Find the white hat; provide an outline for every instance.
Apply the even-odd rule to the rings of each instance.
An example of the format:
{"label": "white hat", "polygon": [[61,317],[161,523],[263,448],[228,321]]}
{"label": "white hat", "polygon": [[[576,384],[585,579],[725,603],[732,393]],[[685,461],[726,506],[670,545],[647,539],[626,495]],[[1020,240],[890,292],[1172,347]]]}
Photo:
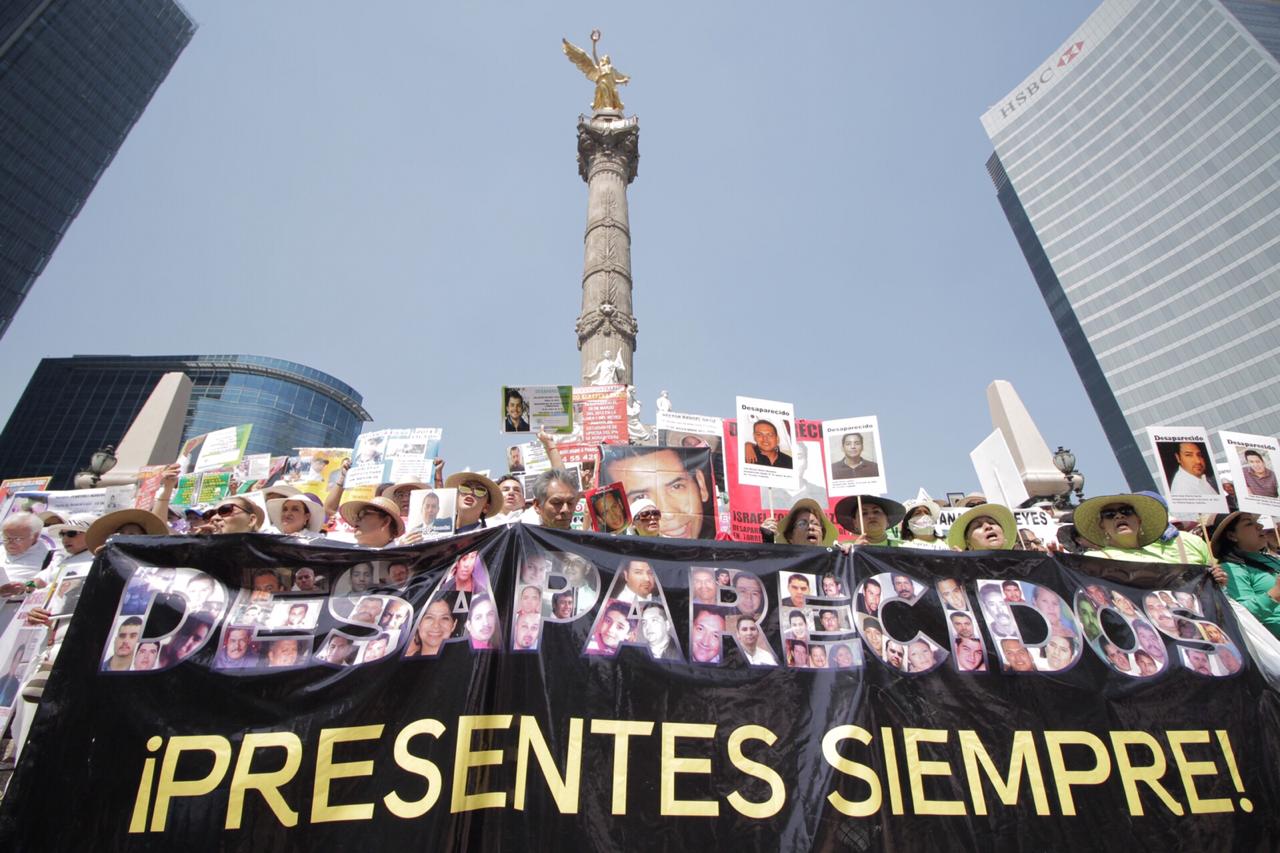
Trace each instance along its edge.
{"label": "white hat", "polygon": [[925,507],[928,514],[935,524],[939,521],[940,507],[934,501],[930,500],[913,499],[904,502],[903,505],[906,511],[904,518],[909,517],[916,508]]}
{"label": "white hat", "polygon": [[659,510],[657,506],[650,498],[641,498],[630,504],[631,514],[633,519],[637,517],[647,510]]}
{"label": "white hat", "polygon": [[303,504],[308,509],[308,520],[306,529],[312,532],[319,532],[323,529],[327,519],[325,510],[318,496],[310,493],[300,493],[296,495],[284,498],[275,498],[267,501],[267,513],[271,523],[279,531],[281,512],[285,503],[291,501]]}
{"label": "white hat", "polygon": [[65,529],[72,529],[82,531],[87,531],[89,527],[98,517],[92,513],[74,513],[67,516],[64,523],[52,525],[46,528],[45,532],[55,536]]}

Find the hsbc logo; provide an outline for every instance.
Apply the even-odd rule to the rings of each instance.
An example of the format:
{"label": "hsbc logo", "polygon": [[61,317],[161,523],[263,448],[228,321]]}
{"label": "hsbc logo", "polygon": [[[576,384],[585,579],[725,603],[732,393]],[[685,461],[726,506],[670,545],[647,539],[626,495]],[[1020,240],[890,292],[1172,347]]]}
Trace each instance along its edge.
{"label": "hsbc logo", "polygon": [[1047,84],[1052,80],[1057,69],[1066,67],[1083,52],[1085,42],[1079,41],[1070,46],[1058,57],[1056,65],[1049,65],[1044,68],[1037,77],[1013,94],[1000,108],[1001,119],[1006,118],[1025,105]]}

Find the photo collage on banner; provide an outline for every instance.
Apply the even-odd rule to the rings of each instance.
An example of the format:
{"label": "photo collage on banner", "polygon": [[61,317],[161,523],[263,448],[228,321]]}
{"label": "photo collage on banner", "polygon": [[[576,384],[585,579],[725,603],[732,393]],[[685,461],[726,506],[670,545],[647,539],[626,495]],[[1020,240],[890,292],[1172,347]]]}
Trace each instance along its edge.
{"label": "photo collage on banner", "polygon": [[[1154,657],[1156,648],[1163,652],[1162,645],[1150,626],[1172,639],[1178,640],[1179,657],[1184,667],[1204,676],[1223,677],[1235,675],[1242,669],[1242,650],[1233,643],[1219,625],[1205,618],[1200,600],[1189,592],[1161,590],[1147,593],[1143,597],[1144,614],[1150,622],[1138,619],[1133,631],[1138,635],[1139,646]],[[1123,618],[1129,619],[1133,603],[1113,590],[1111,597]],[[1145,676],[1144,664],[1135,651],[1133,663]],[[1095,587],[1086,587],[1087,591],[1097,595]]]}
{"label": "photo collage on banner", "polygon": [[[626,646],[642,647],[651,659],[682,663],[684,657],[674,626],[674,620],[663,589],[649,561],[633,558],[622,558],[595,621],[584,651],[584,655],[614,657]],[[691,627],[691,637],[696,663],[719,663],[720,635],[716,632],[714,660],[709,653],[708,633],[717,623],[723,632],[723,616],[717,616],[718,623],[712,620]]]}
{"label": "photo collage on banner", "polygon": [[502,434],[538,433],[544,426],[547,432],[568,436],[573,430],[573,387],[567,385],[559,386],[531,385],[527,386],[502,386]]}
{"label": "photo collage on banner", "polygon": [[862,653],[855,627],[852,600],[845,581],[835,574],[780,573],[777,578],[780,607],[780,622],[787,665],[792,668],[825,669],[850,669],[863,665]]}
{"label": "photo collage on banner", "polygon": [[409,509],[406,525],[406,533],[419,533],[423,539],[432,539],[450,535],[454,532],[457,493],[456,489],[439,488],[441,489],[416,489],[410,492]]}
{"label": "photo collage on banner", "polygon": [[[135,570],[126,585],[103,653],[101,669],[105,672],[121,672],[168,669],[193,654],[204,646],[228,607],[225,589],[210,576],[195,569],[143,566]],[[177,622],[166,628],[166,622]]]}
{"label": "photo collage on banner", "polygon": [[406,658],[438,656],[446,643],[465,642],[475,651],[497,650],[502,648],[501,621],[488,570],[479,549],[459,555],[429,595],[403,653]]}
{"label": "photo collage on banner", "polygon": [[736,409],[739,438],[737,449],[738,480],[739,484],[773,488],[797,489],[799,484],[793,456],[796,438],[794,426],[794,406],[789,403],[738,396]]}
{"label": "photo collage on banner", "polygon": [[630,507],[625,490],[620,482],[588,490],[583,493],[591,531],[615,534],[624,533],[630,525],[632,520]]}
{"label": "photo collage on banner", "polygon": [[1276,466],[1280,461],[1280,441],[1273,437],[1223,431],[1219,431],[1219,437],[1235,489],[1236,500],[1241,511],[1272,516],[1280,515],[1280,492],[1278,488]]}
{"label": "photo collage on banner", "polygon": [[929,588],[904,574],[883,572],[864,580],[856,591],[855,606],[858,628],[872,653],[890,668],[913,675],[933,670],[947,659],[949,653],[921,630],[909,638],[894,637],[890,632],[884,614],[899,603],[906,605],[914,605]]}
{"label": "photo collage on banner", "polygon": [[[979,580],[978,585],[979,604],[985,620],[993,636],[1002,670],[1007,673],[1059,672],[1069,669],[1080,659],[1083,648],[1078,624],[1069,604],[1051,589],[1032,582],[1009,580]],[[1046,628],[1044,638],[1036,642],[1024,636],[1013,613],[1018,606],[1032,610],[1040,616]]]}
{"label": "photo collage on banner", "polygon": [[[260,606],[271,615],[263,627],[307,632],[305,636],[288,637],[276,635],[251,637],[251,651],[261,658],[257,664],[242,663],[238,666],[304,666],[313,652],[315,662],[335,666],[351,666],[391,657],[405,643],[408,624],[412,624],[413,609],[409,602],[395,593],[406,588],[411,573],[406,563],[385,561],[361,562],[338,572],[332,582],[333,596],[328,598],[327,615],[363,630],[336,627],[321,638],[319,651],[313,650],[312,636],[317,627],[320,608],[310,609],[313,601],[322,606],[325,599],[308,600],[306,595],[311,589],[329,585],[328,576],[310,568],[253,570],[248,607]],[[251,627],[253,622],[233,609],[229,625]],[[224,633],[224,653],[231,650],[227,647],[229,630]]]}
{"label": "photo collage on banner", "polygon": [[1227,504],[1214,469],[1207,431],[1200,427],[1156,426],[1146,429],[1160,476],[1161,489],[1168,500],[1170,516],[1185,519],[1227,512]]}
{"label": "photo collage on banner", "polygon": [[533,652],[538,650],[544,623],[565,623],[574,621],[593,607],[599,598],[601,583],[598,568],[581,555],[536,548],[523,556],[511,617],[512,631],[511,648],[517,652]]}
{"label": "photo collage on banner", "polygon": [[822,429],[826,452],[827,491],[831,497],[865,494],[884,496],[888,490],[877,417],[867,416],[824,421]]}
{"label": "photo collage on banner", "polygon": [[719,664],[726,659],[724,636],[731,636],[741,657],[751,666],[777,666],[777,657],[766,636],[763,627],[768,608],[763,582],[750,571],[720,567],[692,566],[689,571],[691,650],[695,662]]}
{"label": "photo collage on banner", "polygon": [[984,639],[962,581],[955,578],[946,578],[937,582],[935,587],[944,609],[956,669],[960,672],[974,673],[987,672],[987,652]]}

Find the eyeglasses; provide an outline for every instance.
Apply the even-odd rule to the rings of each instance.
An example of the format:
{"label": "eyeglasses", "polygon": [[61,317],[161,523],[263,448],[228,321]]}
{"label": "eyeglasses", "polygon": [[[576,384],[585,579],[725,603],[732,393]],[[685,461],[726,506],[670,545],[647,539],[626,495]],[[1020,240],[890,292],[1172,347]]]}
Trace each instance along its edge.
{"label": "eyeglasses", "polygon": [[472,485],[462,484],[457,487],[457,493],[464,496],[487,497],[489,492],[486,487],[481,484]]}
{"label": "eyeglasses", "polygon": [[1133,517],[1137,515],[1136,511],[1130,506],[1122,506],[1122,507],[1103,509],[1100,513],[1101,520],[1113,520],[1124,517]]}
{"label": "eyeglasses", "polygon": [[2,538],[4,543],[19,543],[34,538],[34,534],[19,534],[15,535],[5,534]]}
{"label": "eyeglasses", "polygon": [[814,527],[821,527],[820,523],[811,522],[807,520],[798,520],[793,525],[793,530],[806,531]]}
{"label": "eyeglasses", "polygon": [[233,515],[237,512],[247,512],[237,505],[233,504],[222,504],[214,510],[215,514],[219,516],[229,516]]}

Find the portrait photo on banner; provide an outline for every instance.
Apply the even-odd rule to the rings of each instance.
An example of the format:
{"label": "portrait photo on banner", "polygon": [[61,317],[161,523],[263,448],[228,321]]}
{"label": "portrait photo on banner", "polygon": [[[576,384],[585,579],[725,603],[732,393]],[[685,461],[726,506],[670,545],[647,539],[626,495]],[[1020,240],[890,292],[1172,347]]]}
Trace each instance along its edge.
{"label": "portrait photo on banner", "polygon": [[738,396],[736,405],[739,439],[737,448],[738,478],[740,484],[767,487],[797,488],[799,479],[794,460],[794,451],[796,438],[794,408],[790,403]]}
{"label": "portrait photo on banner", "polygon": [[1168,499],[1170,515],[1183,517],[1227,512],[1227,505],[1214,470],[1207,432],[1203,427],[1157,426],[1146,429],[1161,478],[1162,490]]}
{"label": "portrait photo on banner", "polygon": [[826,448],[828,493],[833,497],[861,494],[883,495],[888,491],[877,416],[866,416],[823,421],[823,435]]}
{"label": "portrait photo on banner", "polygon": [[716,516],[712,454],[709,448],[655,447],[620,445],[601,445],[600,482],[623,484],[629,506],[645,496],[654,502],[661,514],[659,536],[673,538],[715,538]]}
{"label": "portrait photo on banner", "polygon": [[1280,494],[1277,487],[1276,463],[1280,461],[1280,444],[1275,437],[1220,431],[1219,437],[1231,479],[1235,487],[1237,502],[1241,510],[1266,515],[1280,515]]}

